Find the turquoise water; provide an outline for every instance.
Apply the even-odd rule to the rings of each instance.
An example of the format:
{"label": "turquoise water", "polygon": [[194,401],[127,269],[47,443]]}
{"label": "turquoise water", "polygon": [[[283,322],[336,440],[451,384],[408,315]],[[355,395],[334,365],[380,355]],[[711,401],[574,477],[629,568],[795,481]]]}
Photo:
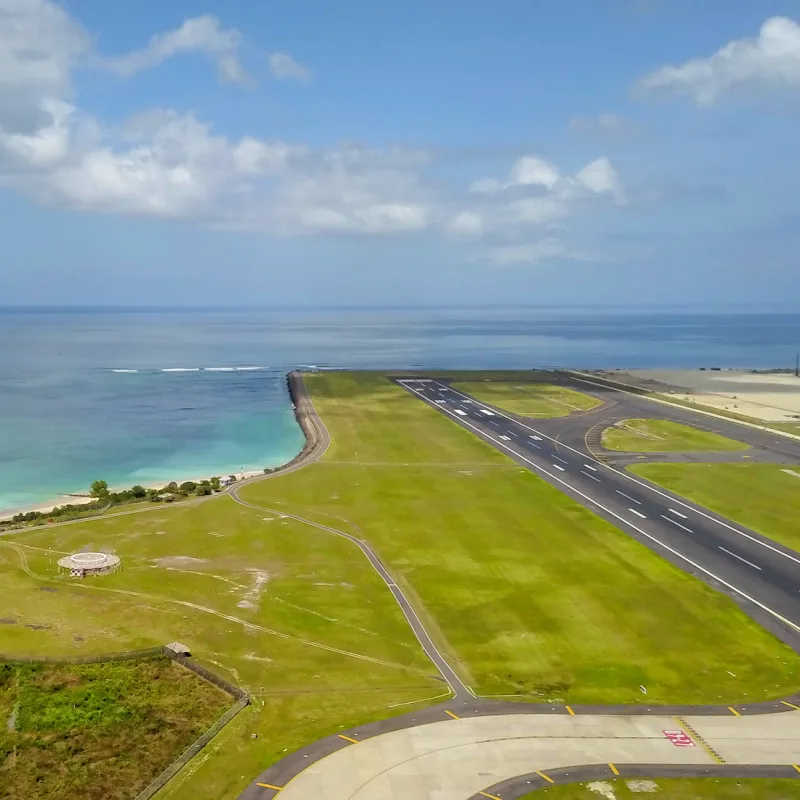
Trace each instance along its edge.
{"label": "turquoise water", "polygon": [[285,371],[297,367],[398,368],[402,367],[509,368],[540,366],[600,367],[791,366],[800,341],[800,314],[719,314],[588,312],[576,309],[516,309],[455,309],[413,312],[402,310],[309,312],[264,310],[226,311],[0,310],[0,510],[49,500],[61,493],[85,491],[93,479],[105,479],[113,486],[158,484],[181,478],[217,475],[275,466],[292,459],[304,442],[292,412],[284,383]]}

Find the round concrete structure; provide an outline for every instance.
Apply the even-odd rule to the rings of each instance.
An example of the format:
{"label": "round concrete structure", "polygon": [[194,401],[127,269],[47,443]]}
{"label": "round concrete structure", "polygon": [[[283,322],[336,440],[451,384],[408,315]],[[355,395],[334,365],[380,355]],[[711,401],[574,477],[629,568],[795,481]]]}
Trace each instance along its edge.
{"label": "round concrete structure", "polygon": [[70,570],[72,577],[83,577],[87,575],[108,573],[113,571],[120,565],[120,557],[111,554],[92,552],[82,552],[66,556],[58,560],[58,567]]}

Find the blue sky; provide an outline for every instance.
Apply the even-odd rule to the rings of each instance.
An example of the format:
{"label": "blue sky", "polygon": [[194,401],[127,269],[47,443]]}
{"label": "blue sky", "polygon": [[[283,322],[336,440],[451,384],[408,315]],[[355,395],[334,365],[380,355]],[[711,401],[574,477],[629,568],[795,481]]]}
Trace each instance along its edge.
{"label": "blue sky", "polygon": [[800,286],[800,163],[795,154],[800,126],[800,12],[796,2],[704,0],[532,0],[378,3],[363,0],[268,2],[138,2],[0,0],[0,304],[166,304],[363,305],[484,303],[589,304],[789,305]]}

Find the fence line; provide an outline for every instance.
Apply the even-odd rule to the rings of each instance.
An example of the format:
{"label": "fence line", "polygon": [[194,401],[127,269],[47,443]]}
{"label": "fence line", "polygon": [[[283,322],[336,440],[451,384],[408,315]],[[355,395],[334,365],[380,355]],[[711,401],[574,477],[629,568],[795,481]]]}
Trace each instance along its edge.
{"label": "fence line", "polygon": [[235,698],[237,702],[225,711],[222,716],[179,756],[141,792],[136,796],[135,800],[148,800],[173,777],[204,747],[243,709],[252,702],[245,691],[188,658],[177,653],[165,646],[160,646],[112,654],[67,658],[28,656],[5,656],[0,653],[0,662],[16,664],[60,664],[75,665],[133,660],[160,657],[167,657],[211,683]]}
{"label": "fence line", "polygon": [[204,747],[244,708],[250,703],[249,697],[245,694],[235,705],[230,708],[204,733],[165,770],[142,791],[136,796],[135,800],[148,800],[163,787]]}

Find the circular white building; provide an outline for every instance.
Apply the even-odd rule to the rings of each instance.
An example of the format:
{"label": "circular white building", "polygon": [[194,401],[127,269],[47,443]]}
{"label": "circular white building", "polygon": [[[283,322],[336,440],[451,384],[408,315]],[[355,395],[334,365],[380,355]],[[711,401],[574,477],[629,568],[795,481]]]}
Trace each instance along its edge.
{"label": "circular white building", "polygon": [[88,575],[111,573],[116,570],[120,563],[120,558],[111,554],[92,552],[82,552],[66,556],[58,560],[58,567],[70,570],[70,576],[83,578]]}

